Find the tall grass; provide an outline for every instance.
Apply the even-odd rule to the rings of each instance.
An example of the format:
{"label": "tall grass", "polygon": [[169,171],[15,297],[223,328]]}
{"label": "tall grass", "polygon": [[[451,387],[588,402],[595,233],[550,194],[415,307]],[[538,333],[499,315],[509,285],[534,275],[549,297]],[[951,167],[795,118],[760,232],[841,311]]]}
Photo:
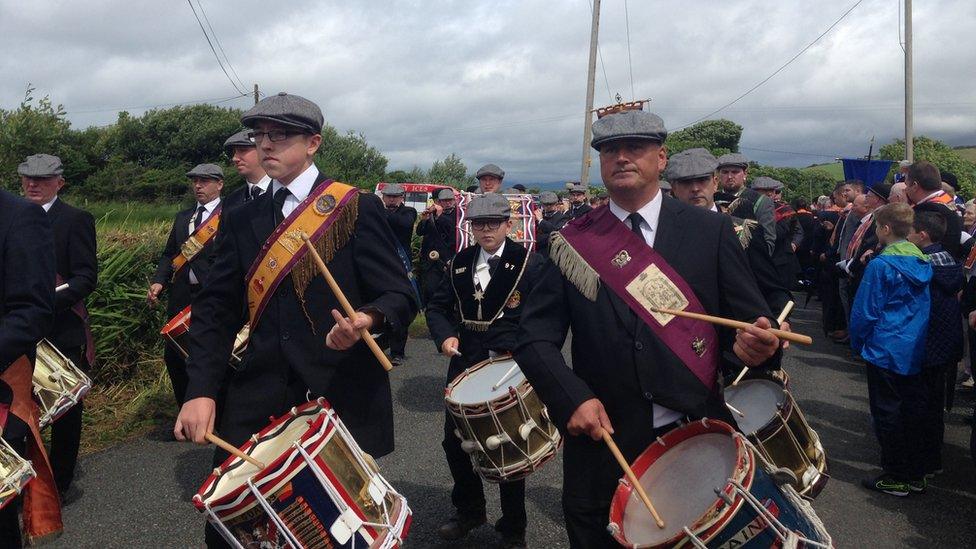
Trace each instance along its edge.
{"label": "tall grass", "polygon": [[178,211],[186,208],[186,204],[172,203],[110,202],[80,200],[70,197],[69,202],[91,213],[98,222],[99,228],[103,230],[107,229],[132,230],[145,225],[170,224]]}

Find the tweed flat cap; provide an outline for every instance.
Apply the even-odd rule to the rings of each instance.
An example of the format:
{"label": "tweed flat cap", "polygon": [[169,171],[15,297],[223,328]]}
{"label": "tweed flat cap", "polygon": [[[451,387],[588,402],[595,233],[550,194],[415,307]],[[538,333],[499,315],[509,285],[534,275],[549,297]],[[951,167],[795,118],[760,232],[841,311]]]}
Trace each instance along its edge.
{"label": "tweed flat cap", "polygon": [[241,123],[248,128],[254,128],[259,121],[269,121],[292,127],[313,134],[317,134],[321,132],[324,122],[324,117],[319,107],[311,101],[302,97],[281,92],[276,95],[266,97],[243,114],[241,118]]}
{"label": "tweed flat cap", "polygon": [[435,197],[436,200],[455,200],[454,190],[445,188],[437,191],[436,190]]}
{"label": "tweed flat cap", "polygon": [[671,182],[694,179],[711,176],[718,167],[718,160],[705,148],[694,148],[685,150],[670,157],[664,175]]}
{"label": "tweed flat cap", "polygon": [[249,130],[243,130],[234,134],[226,139],[223,146],[225,150],[229,150],[235,147],[254,147],[257,145],[252,141],[250,139],[249,134]]}
{"label": "tweed flat cap", "polygon": [[482,196],[474,198],[471,202],[467,210],[467,217],[472,220],[487,219],[509,219],[511,216],[511,207],[507,199],[502,195],[495,193],[488,193]]}
{"label": "tweed flat cap", "polygon": [[880,182],[868,188],[868,192],[872,193],[881,198],[886,202],[889,201],[892,185]]}
{"label": "tweed flat cap", "polygon": [[568,183],[566,186],[570,193],[586,193],[588,189],[587,190],[587,186],[585,186],[580,183]]}
{"label": "tweed flat cap", "polygon": [[218,180],[223,180],[223,172],[221,167],[210,163],[203,163],[196,166],[190,171],[186,172],[186,176],[189,178],[206,178]]}
{"label": "tweed flat cap", "polygon": [[751,184],[751,188],[755,190],[779,190],[784,187],[783,183],[770,177],[760,176],[755,179]]}
{"label": "tweed flat cap", "polygon": [[500,178],[504,178],[505,172],[498,166],[494,164],[488,164],[481,167],[476,173],[476,178],[480,178],[484,176],[494,176]]}
{"label": "tweed flat cap", "polygon": [[746,156],[740,153],[728,153],[718,157],[718,168],[727,167],[739,167],[744,169],[748,168],[749,160]]}
{"label": "tweed flat cap", "polygon": [[404,189],[401,185],[397,184],[388,184],[381,190],[381,194],[388,196],[403,196],[405,193]]}
{"label": "tweed flat cap", "polygon": [[631,110],[608,115],[593,122],[591,145],[594,149],[599,150],[601,145],[607,142],[620,139],[643,139],[663,143],[668,135],[661,117],[655,114],[637,110]]}
{"label": "tweed flat cap", "polygon": [[560,201],[558,197],[554,192],[550,191],[545,191],[540,194],[540,203],[544,205],[551,205],[556,204]]}
{"label": "tweed flat cap", "polygon": [[59,157],[46,154],[36,154],[27,157],[23,163],[19,164],[18,169],[18,174],[27,177],[49,177],[63,174],[63,166]]}

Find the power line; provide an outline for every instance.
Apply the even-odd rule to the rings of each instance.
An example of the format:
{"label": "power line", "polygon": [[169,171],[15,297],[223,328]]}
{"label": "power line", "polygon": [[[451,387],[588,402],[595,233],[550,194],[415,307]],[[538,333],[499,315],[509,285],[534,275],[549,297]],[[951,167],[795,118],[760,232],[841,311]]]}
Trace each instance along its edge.
{"label": "power line", "polygon": [[[613,97],[609,83],[607,75],[605,63],[602,56],[602,50],[599,45],[599,41],[598,39],[597,48],[598,54],[600,61],[601,66],[609,99],[613,102]],[[590,5],[591,15],[594,8],[592,0],[588,0]]]}
{"label": "power line", "polygon": [[633,66],[631,52],[631,44],[629,24],[629,13],[627,0],[624,0],[625,15],[628,56],[632,97],[632,101],[637,99],[636,98],[634,87]]}
{"label": "power line", "polygon": [[216,43],[228,66],[240,85],[241,90],[246,89],[247,87],[240,78],[230,61],[220,42],[218,37],[212,26],[200,0],[197,0],[197,4],[201,12],[213,38]]}
{"label": "power line", "polygon": [[816,157],[833,158],[837,158],[842,155],[829,154],[809,153],[802,152],[769,149],[741,146],[740,144],[739,149],[774,153],[794,155]]}
{"label": "power line", "polygon": [[240,89],[227,71],[216,50],[210,37],[207,33],[193,5],[191,0],[187,0],[189,6],[190,6],[196,20],[201,29],[210,48],[222,71],[237,92],[242,94],[242,95],[247,93]]}
{"label": "power line", "polygon": [[677,129],[682,129],[707,119],[716,114],[729,107],[748,95],[763,85],[788,66],[828,33],[859,5],[864,1],[858,0],[850,7],[844,13],[816,38],[785,63],[768,76],[756,84],[751,88],[728,103],[706,115]]}

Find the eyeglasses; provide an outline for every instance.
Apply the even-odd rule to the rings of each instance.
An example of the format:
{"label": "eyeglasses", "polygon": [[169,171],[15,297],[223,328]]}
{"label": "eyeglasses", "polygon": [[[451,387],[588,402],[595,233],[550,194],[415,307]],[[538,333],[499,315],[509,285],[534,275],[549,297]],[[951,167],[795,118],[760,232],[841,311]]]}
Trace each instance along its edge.
{"label": "eyeglasses", "polygon": [[271,130],[266,132],[262,132],[256,131],[248,133],[248,137],[253,143],[260,144],[267,137],[272,142],[280,142],[292,136],[304,133],[299,131],[279,130]]}
{"label": "eyeglasses", "polygon": [[471,229],[476,230],[482,231],[487,230],[491,231],[496,230],[500,227],[503,222],[502,220],[479,220],[475,221],[471,221]]}

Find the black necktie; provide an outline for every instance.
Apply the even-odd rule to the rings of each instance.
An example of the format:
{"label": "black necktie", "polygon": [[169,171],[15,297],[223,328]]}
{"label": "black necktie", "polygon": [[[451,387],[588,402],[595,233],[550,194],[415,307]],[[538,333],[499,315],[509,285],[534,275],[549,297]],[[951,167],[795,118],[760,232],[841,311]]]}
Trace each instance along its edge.
{"label": "black necktie", "polygon": [[489,266],[489,272],[490,276],[493,276],[495,272],[500,261],[500,257],[494,255],[487,258],[487,262]]}
{"label": "black necktie", "polygon": [[262,192],[263,192],[261,188],[255,185],[250,189],[249,200],[254,200],[261,196]]}
{"label": "black necktie", "polygon": [[633,232],[643,240],[645,240],[644,235],[641,229],[641,224],[644,220],[642,216],[639,213],[635,212],[627,216],[627,218],[630,222],[632,232]]}
{"label": "black necktie", "polygon": [[280,224],[284,220],[283,207],[287,197],[291,195],[287,188],[282,187],[276,191],[273,197],[274,211],[276,225]]}
{"label": "black necktie", "polygon": [[199,206],[194,222],[194,231],[202,224],[203,220],[203,216],[206,211],[206,206]]}

